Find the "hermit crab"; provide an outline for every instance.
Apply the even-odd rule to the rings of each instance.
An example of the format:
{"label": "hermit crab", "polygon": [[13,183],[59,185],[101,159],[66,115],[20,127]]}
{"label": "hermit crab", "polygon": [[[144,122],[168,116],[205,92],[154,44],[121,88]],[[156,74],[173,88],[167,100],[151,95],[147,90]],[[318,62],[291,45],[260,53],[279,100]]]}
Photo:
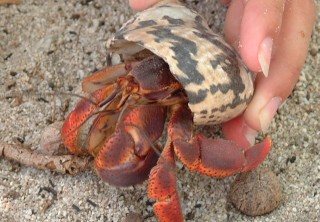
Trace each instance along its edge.
{"label": "hermit crab", "polygon": [[[84,79],[82,88],[89,96],[81,100],[65,121],[62,130],[63,142],[72,153],[80,155],[91,154],[95,159],[95,170],[104,181],[114,186],[127,186],[137,184],[149,178],[148,193],[149,197],[156,200],[154,211],[160,221],[184,221],[176,186],[175,163],[177,158],[191,171],[196,171],[212,177],[223,177],[250,170],[258,166],[266,157],[271,147],[271,140],[268,136],[264,141],[249,148],[242,148],[234,142],[220,139],[214,140],[193,132],[193,125],[217,124],[229,120],[243,113],[253,94],[253,77],[235,52],[220,36],[212,32],[203,17],[194,11],[176,3],[161,3],[149,9],[137,14],[122,27],[108,42],[109,51],[121,55],[122,63],[105,68]],[[167,138],[163,148],[155,143],[163,133],[165,124],[168,117]]]}

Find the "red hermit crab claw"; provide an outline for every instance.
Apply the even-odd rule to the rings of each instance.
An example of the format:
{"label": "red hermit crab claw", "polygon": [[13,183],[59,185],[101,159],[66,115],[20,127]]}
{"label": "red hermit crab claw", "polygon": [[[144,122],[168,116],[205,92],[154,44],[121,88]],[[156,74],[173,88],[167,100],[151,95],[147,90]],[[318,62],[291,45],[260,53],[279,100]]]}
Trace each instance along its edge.
{"label": "red hermit crab claw", "polygon": [[[103,144],[96,158],[95,164],[95,168],[99,176],[105,181],[112,185],[119,186],[128,186],[140,183],[147,179],[151,168],[155,165],[159,155],[149,146],[162,135],[166,115],[164,108],[159,106],[141,106],[129,112],[118,126],[116,130],[109,138],[107,142]],[[158,124],[144,120],[151,115],[158,115]],[[149,135],[144,135],[145,131]]]}
{"label": "red hermit crab claw", "polygon": [[209,176],[220,177],[224,177],[233,175],[240,172],[246,172],[251,170],[255,168],[262,163],[269,151],[271,147],[271,139],[272,138],[268,137],[263,141],[247,149],[242,148],[233,141],[209,139],[203,136],[199,135],[198,137],[200,148],[201,163],[198,168],[199,172],[200,172]]}
{"label": "red hermit crab claw", "polygon": [[[271,148],[271,138],[267,137],[264,141],[247,149],[242,148],[233,141],[209,139],[201,135],[193,135],[192,115],[189,109],[184,105],[176,105],[171,107],[171,118],[169,122],[168,129],[169,138],[166,146],[162,153],[163,158],[159,159],[156,167],[151,170],[149,182],[149,196],[157,200],[155,207],[155,212],[161,221],[183,221],[183,216],[180,209],[180,204],[176,187],[176,177],[173,170],[175,161],[174,153],[182,163],[191,171],[197,171],[203,174],[213,177],[224,177],[233,175],[240,172],[246,172],[258,166],[264,160]],[[174,209],[172,214],[167,213],[169,209]]]}

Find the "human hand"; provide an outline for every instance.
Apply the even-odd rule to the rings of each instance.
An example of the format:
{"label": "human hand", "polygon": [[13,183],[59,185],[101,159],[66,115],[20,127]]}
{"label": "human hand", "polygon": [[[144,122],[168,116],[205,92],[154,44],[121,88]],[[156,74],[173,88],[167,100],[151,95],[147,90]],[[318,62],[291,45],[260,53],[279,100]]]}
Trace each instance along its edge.
{"label": "human hand", "polygon": [[[316,16],[316,8],[313,0],[274,0],[270,1],[258,0],[220,0],[225,4],[230,4],[228,10],[226,18],[224,31],[226,40],[237,50],[250,70],[263,73],[264,75],[258,73],[255,83],[255,92],[252,100],[244,113],[235,119],[223,124],[222,128],[226,138],[231,139],[237,142],[242,146],[251,146],[254,142],[257,131],[261,131],[266,132],[277,110],[282,103],[289,95],[292,91],[298,79],[307,54],[310,39],[312,30]],[[147,1],[139,0],[129,0],[130,6],[135,10],[142,10],[148,8],[161,0],[151,0]]]}

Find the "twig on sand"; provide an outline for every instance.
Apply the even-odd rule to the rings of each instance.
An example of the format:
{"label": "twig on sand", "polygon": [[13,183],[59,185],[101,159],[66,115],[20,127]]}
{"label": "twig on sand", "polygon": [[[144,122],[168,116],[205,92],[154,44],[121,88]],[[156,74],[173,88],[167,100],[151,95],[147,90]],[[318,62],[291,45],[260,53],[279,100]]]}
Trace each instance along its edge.
{"label": "twig on sand", "polygon": [[0,5],[7,4],[21,4],[21,0],[0,0]]}
{"label": "twig on sand", "polygon": [[13,160],[24,165],[31,166],[40,169],[47,169],[56,172],[64,174],[68,174],[73,175],[83,171],[92,167],[92,157],[80,157],[68,154],[69,155],[49,155],[38,153],[34,151],[25,148],[21,145],[15,144],[11,144],[0,142],[0,157],[3,157],[7,159]]}

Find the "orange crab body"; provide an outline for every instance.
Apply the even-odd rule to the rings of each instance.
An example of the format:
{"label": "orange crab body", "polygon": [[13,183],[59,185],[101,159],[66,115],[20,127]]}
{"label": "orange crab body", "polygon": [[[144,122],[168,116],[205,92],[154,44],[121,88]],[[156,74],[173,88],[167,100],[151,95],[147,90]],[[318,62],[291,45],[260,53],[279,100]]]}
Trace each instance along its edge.
{"label": "orange crab body", "polygon": [[[63,141],[71,152],[78,155],[89,154],[95,156],[95,168],[98,175],[109,184],[117,186],[127,186],[137,184],[149,178],[148,196],[158,202],[153,206],[159,221],[184,221],[176,187],[175,163],[176,157],[189,169],[213,177],[223,177],[250,170],[258,166],[266,157],[271,147],[271,140],[268,136],[264,141],[249,148],[243,148],[231,141],[210,139],[200,134],[194,134],[193,129],[194,124],[214,124],[227,121],[241,114],[252,97],[253,89],[252,76],[242,63],[235,52],[218,36],[210,31],[202,17],[191,10],[176,4],[159,5],[138,14],[131,20],[125,24],[109,43],[109,51],[121,53],[125,62],[97,72],[83,81],[83,90],[89,94],[89,98],[83,98],[67,118],[62,129]],[[164,126],[167,116],[169,116],[167,135],[167,141],[164,148],[154,144],[164,132]]]}

